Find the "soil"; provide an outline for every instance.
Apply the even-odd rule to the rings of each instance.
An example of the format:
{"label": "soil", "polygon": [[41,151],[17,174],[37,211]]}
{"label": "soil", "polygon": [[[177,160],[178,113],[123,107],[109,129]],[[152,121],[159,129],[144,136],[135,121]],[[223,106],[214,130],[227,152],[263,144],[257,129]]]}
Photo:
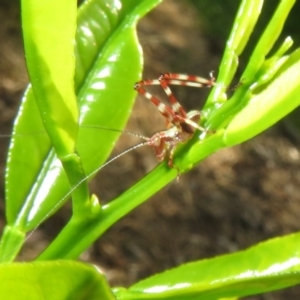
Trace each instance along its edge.
{"label": "soil", "polygon": [[[299,146],[287,133],[281,123],[277,124],[264,133],[241,145],[220,151],[211,156],[190,172],[180,177],[179,182],[173,182],[116,224],[88,250],[82,255],[81,259],[99,265],[113,286],[128,286],[143,278],[189,261],[197,260],[236,251],[273,237],[280,236],[300,230],[300,159]],[[206,77],[211,70],[217,71],[225,41],[215,41],[206,36],[202,29],[202,24],[193,6],[187,1],[174,1],[170,0],[165,2],[143,19],[139,25],[139,37],[145,53],[145,65],[144,78],[153,78],[164,72],[173,72],[195,74]],[[22,45],[18,2],[0,0],[0,132],[9,133],[23,91],[28,81]],[[123,158],[105,168],[90,186],[106,202],[120,194],[153,168],[157,163],[150,149],[139,149],[128,154]],[[68,205],[59,212],[37,231],[30,239],[20,258],[22,260],[29,260],[42,250],[69,218],[70,211]],[[164,128],[164,121],[152,105],[138,96],[133,113],[128,125],[128,130],[149,136],[157,130]],[[177,96],[187,109],[197,108],[208,92],[190,88],[176,89]],[[259,296],[248,297],[244,299],[296,299],[300,292],[299,286]],[[4,170],[8,139],[0,139],[1,178],[3,182]],[[123,137],[114,151],[118,153],[132,145],[132,141],[127,137]],[[5,225],[3,184],[1,182],[0,227]],[[152,124],[158,124],[156,129]]]}

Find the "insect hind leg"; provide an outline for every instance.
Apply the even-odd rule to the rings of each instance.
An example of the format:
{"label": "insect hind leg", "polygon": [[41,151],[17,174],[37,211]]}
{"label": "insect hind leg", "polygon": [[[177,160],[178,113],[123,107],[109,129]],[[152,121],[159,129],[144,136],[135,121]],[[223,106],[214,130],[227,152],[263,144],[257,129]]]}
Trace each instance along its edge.
{"label": "insect hind leg", "polygon": [[134,87],[134,88],[138,93],[142,95],[149,100],[156,106],[159,111],[166,119],[168,124],[169,124],[173,123],[174,119],[175,117],[176,119],[176,115],[172,109],[161,102],[158,98],[154,96],[150,93],[148,92],[142,87],[146,81],[141,81],[137,83],[136,83]]}
{"label": "insect hind leg", "polygon": [[164,79],[168,85],[174,85],[187,86],[200,88],[207,87],[209,88],[215,85],[215,78],[213,75],[213,71],[209,73],[210,79],[208,79],[201,77],[193,75],[174,73],[164,73],[159,77]]}

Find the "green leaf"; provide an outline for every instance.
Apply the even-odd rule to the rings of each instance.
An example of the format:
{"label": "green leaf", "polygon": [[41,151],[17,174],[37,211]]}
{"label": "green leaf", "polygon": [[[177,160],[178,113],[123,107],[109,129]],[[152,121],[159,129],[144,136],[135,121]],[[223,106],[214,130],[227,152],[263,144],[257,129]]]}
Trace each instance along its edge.
{"label": "green leaf", "polygon": [[74,88],[75,61],[74,52],[74,39],[76,27],[76,12],[77,4],[75,0],[66,0],[62,2],[58,0],[22,0],[21,4],[23,36],[26,58],[27,67],[35,98],[45,127],[50,137],[59,157],[64,157],[74,152],[75,144],[78,131],[78,110]]}
{"label": "green leaf", "polygon": [[[216,88],[214,88],[208,99],[204,108],[204,115],[212,112],[212,106],[214,109],[219,107],[221,102],[226,101],[227,97],[225,94],[226,90],[234,76],[238,66],[238,58],[243,51],[251,35],[260,15],[263,3],[263,0],[252,0],[254,1],[242,0],[235,19],[233,27],[227,43],[218,74],[218,84]],[[212,129],[216,129],[218,127],[212,127]]]}
{"label": "green leaf", "polygon": [[144,299],[183,299],[187,300],[196,299],[217,299],[231,297],[240,297],[272,291],[295,285],[300,283],[300,259],[299,250],[300,232],[280,238],[276,238],[259,244],[246,250],[235,253],[214,258],[185,264],[181,266],[153,276],[137,283],[127,289],[116,289],[115,292],[118,300],[122,300],[129,299],[133,300]]}
{"label": "green leaf", "polygon": [[[61,162],[68,177],[70,184],[73,185],[85,177],[80,158],[75,151],[75,145],[78,133],[78,119],[79,113],[75,93],[74,81],[75,69],[74,42],[76,26],[77,1],[73,0],[64,1],[62,5],[60,0],[47,0],[43,1],[35,0],[21,1],[23,36],[24,40],[25,52],[27,67],[32,87],[34,97],[37,105],[44,125],[57,155]],[[74,211],[80,211],[81,214],[89,214],[90,209],[89,200],[89,196],[87,184],[83,184],[73,193]],[[15,226],[23,227],[26,224],[28,217],[32,212],[32,207],[27,205],[22,208],[22,213],[20,213],[16,222]]]}
{"label": "green leaf", "polygon": [[0,269],[0,294],[2,299],[18,300],[22,299],[39,300],[55,300],[76,299],[81,300],[91,299],[113,300],[115,299],[105,278],[95,267],[72,261],[54,261],[50,262],[20,263],[1,264]]}
{"label": "green leaf", "polygon": [[[75,94],[74,85],[75,66],[74,47],[74,40],[76,25],[76,1],[72,0],[65,1],[62,6],[59,0],[52,1],[47,0],[42,2],[35,0],[21,2],[23,33],[26,57],[27,67],[32,86],[32,93],[29,93],[36,103],[43,123],[51,140],[53,146],[64,167],[71,184],[78,182],[85,176],[80,159],[75,151],[75,144],[77,139],[78,129],[78,107]],[[90,209],[89,202],[89,197],[87,185],[81,185],[74,193],[74,203],[78,206],[73,206],[78,210],[87,214]],[[32,214],[32,203],[28,203],[22,207],[13,227],[21,228],[25,226],[29,215]],[[7,234],[11,231],[5,230]],[[6,236],[6,240],[10,240]],[[56,9],[60,6],[59,10]]]}

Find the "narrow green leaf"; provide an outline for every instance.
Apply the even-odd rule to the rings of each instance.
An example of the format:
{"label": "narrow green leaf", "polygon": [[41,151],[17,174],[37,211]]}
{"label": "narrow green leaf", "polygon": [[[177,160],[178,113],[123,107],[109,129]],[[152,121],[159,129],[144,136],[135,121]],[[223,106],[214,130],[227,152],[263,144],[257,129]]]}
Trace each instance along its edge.
{"label": "narrow green leaf", "polygon": [[64,157],[74,152],[78,129],[78,111],[74,89],[75,60],[74,53],[74,39],[76,27],[76,18],[77,2],[74,0],[67,0],[62,2],[58,0],[23,0],[21,3],[22,17],[23,37],[26,57],[27,67],[35,98],[46,129],[50,137],[59,157]]}
{"label": "narrow green leaf", "polygon": [[5,177],[6,212],[7,223],[12,225],[15,221],[24,203],[25,203],[26,195],[30,194],[33,186],[37,179],[37,175],[41,167],[41,163],[45,158],[50,148],[51,143],[49,137],[45,132],[39,111],[34,98],[32,89],[30,86],[24,95],[18,114],[14,124],[13,135],[10,144],[7,161]]}
{"label": "narrow green leaf", "polygon": [[2,264],[0,267],[0,291],[1,299],[20,300],[20,299],[41,300],[63,300],[67,299],[88,300],[113,300],[115,299],[105,278],[95,267],[72,261],[51,261],[53,262],[18,263]]}
{"label": "narrow green leaf", "polygon": [[300,283],[300,261],[299,248],[300,234],[298,233],[279,238],[276,238],[259,244],[246,250],[235,253],[201,261],[184,264],[177,268],[169,270],[163,273],[152,276],[135,284],[128,289],[116,289],[115,292],[118,300],[122,300],[129,299],[133,300],[144,299],[183,299],[187,300],[198,299],[217,299],[231,297],[240,297],[272,291],[295,285]]}
{"label": "narrow green leaf", "polygon": [[263,0],[242,0],[235,19],[233,27],[229,38],[227,42],[226,47],[218,73],[218,86],[213,90],[208,99],[204,109],[205,110],[205,114],[211,111],[212,107],[219,106],[219,103],[228,99],[224,95],[234,76],[238,66],[238,58],[243,51],[252,33],[262,9]]}
{"label": "narrow green leaf", "polygon": [[[64,1],[62,6],[59,0],[48,0],[44,1],[32,0],[27,1],[22,1],[22,22],[26,61],[33,92],[43,123],[46,129],[56,153],[60,160],[68,178],[70,185],[74,185],[85,177],[81,161],[75,150],[75,145],[78,133],[78,117],[79,113],[75,93],[74,81],[75,67],[74,44],[76,25],[77,1],[73,0]],[[82,214],[89,214],[89,196],[87,184],[82,184],[73,193],[74,212],[78,211]],[[17,221],[17,226],[23,226],[31,209],[31,205],[25,205]]]}

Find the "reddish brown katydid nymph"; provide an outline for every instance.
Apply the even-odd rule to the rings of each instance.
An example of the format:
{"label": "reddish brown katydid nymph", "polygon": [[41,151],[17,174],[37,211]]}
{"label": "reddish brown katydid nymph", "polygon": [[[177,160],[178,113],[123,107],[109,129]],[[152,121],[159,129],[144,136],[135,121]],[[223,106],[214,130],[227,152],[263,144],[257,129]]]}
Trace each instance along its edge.
{"label": "reddish brown katydid nymph", "polygon": [[[208,133],[207,130],[199,125],[201,115],[200,111],[194,110],[187,113],[177,100],[170,88],[169,85],[177,85],[197,87],[212,87],[215,83],[215,79],[210,72],[210,79],[190,75],[169,73],[165,73],[159,77],[159,79],[141,81],[135,84],[135,90],[146,97],[148,99],[156,106],[161,114],[165,117],[168,129],[164,131],[160,131],[156,133],[145,143],[153,148],[156,158],[160,162],[167,158],[169,167],[174,167],[173,162],[173,158],[175,150],[179,143],[183,143],[192,138],[196,130]],[[154,96],[145,90],[143,86],[160,85],[168,96],[171,107],[169,107],[164,104]]]}

